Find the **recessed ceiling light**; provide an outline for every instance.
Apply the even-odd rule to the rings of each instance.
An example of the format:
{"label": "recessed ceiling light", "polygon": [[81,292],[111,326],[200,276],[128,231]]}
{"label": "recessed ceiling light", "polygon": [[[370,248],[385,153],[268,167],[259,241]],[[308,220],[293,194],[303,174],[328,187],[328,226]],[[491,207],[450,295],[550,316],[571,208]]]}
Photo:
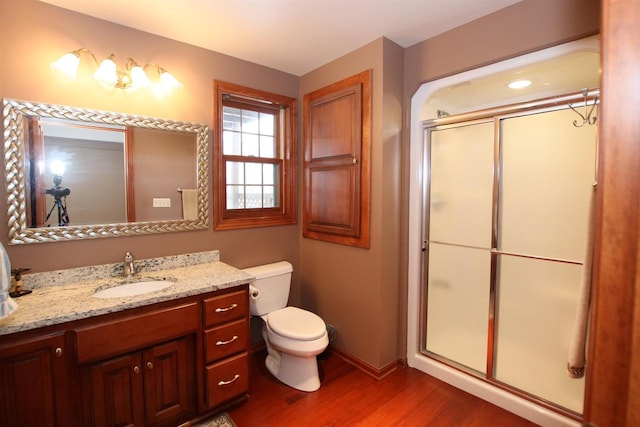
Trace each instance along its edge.
{"label": "recessed ceiling light", "polygon": [[519,89],[524,88],[530,86],[532,82],[528,80],[517,80],[508,84],[508,87],[512,89]]}

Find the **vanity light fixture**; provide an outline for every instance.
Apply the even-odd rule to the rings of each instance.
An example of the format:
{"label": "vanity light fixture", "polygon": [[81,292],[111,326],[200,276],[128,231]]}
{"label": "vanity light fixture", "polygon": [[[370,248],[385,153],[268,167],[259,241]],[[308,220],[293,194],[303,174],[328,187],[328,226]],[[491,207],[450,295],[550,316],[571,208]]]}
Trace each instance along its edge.
{"label": "vanity light fixture", "polygon": [[149,67],[157,71],[157,84],[163,92],[169,93],[184,86],[179,81],[164,68],[154,63],[145,64],[144,68],[131,58],[127,59],[124,71],[118,70],[115,55],[111,54],[99,64],[95,55],[89,50],[85,48],[81,48],[65,54],[59,59],[51,64],[51,69],[58,75],[67,80],[75,80],[77,76],[77,71],[79,67],[82,53],[90,56],[97,68],[93,75],[94,79],[104,85],[124,89],[139,89],[153,85],[152,81],[146,71]]}

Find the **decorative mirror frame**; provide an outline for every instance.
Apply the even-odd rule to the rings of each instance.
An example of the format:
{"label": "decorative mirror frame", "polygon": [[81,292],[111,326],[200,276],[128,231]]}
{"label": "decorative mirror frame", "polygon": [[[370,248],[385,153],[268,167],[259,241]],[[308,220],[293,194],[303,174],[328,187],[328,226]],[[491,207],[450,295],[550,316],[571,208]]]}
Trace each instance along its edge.
{"label": "decorative mirror frame", "polygon": [[[208,182],[209,180],[208,129],[207,125],[119,113],[48,104],[36,103],[11,99],[4,99],[3,104],[6,198],[8,229],[8,244],[17,244],[51,242],[134,235],[207,229],[209,220]],[[24,116],[77,120],[87,122],[137,127],[195,134],[197,147],[197,166],[198,214],[196,220],[170,220],[108,224],[36,228],[27,228],[26,207]]]}

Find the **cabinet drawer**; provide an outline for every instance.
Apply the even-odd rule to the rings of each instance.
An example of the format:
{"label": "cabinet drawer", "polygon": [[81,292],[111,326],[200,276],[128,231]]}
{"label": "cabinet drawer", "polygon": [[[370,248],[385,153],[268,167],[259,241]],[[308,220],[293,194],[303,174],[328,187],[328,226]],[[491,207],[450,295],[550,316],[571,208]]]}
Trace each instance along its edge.
{"label": "cabinet drawer", "polygon": [[230,293],[204,300],[205,314],[205,327],[217,325],[234,320],[244,318],[248,315],[248,294],[245,288],[243,290]]}
{"label": "cabinet drawer", "polygon": [[246,320],[242,319],[225,325],[216,327],[205,332],[205,357],[207,363],[220,359],[239,352],[247,350],[249,339],[249,327]]}
{"label": "cabinet drawer", "polygon": [[245,352],[214,364],[209,365],[205,368],[206,376],[207,403],[209,407],[214,407],[228,400],[247,393],[248,389],[248,376],[249,372],[248,363],[248,353]]}
{"label": "cabinet drawer", "polygon": [[77,361],[81,363],[122,353],[190,333],[198,330],[198,305],[196,302],[139,315],[128,316],[99,324],[75,329]]}

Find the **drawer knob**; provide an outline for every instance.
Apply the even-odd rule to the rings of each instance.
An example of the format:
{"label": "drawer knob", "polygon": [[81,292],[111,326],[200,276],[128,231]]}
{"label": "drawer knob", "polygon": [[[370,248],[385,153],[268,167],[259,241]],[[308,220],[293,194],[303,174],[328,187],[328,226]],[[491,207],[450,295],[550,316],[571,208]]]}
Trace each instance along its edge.
{"label": "drawer knob", "polygon": [[216,314],[217,313],[220,313],[232,310],[238,307],[239,306],[235,303],[230,306],[226,307],[219,307],[215,309]]}
{"label": "drawer knob", "polygon": [[140,368],[138,366],[134,366],[133,370],[134,374],[139,374],[140,372]]}
{"label": "drawer knob", "polygon": [[153,369],[154,366],[152,362],[150,361],[148,361],[146,365],[147,365],[148,369]]}
{"label": "drawer knob", "polygon": [[59,358],[62,357],[63,351],[61,347],[57,347],[55,350],[55,356]]}
{"label": "drawer knob", "polygon": [[221,346],[229,344],[235,341],[239,338],[237,335],[234,335],[230,340],[224,341],[218,341],[216,342],[216,346]]}
{"label": "drawer knob", "polygon": [[222,380],[218,382],[218,386],[223,386],[228,385],[234,382],[238,379],[239,379],[240,375],[239,374],[235,374],[234,378],[228,381],[222,381]]}

